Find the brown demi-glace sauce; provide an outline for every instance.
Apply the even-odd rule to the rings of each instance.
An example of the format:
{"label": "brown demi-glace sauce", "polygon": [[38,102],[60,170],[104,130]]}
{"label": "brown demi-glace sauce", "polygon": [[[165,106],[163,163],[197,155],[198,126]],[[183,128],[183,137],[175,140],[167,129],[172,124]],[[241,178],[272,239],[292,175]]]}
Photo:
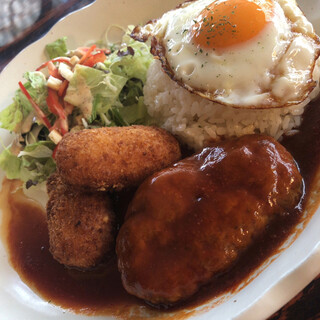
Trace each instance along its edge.
{"label": "brown demi-glace sauce", "polygon": [[[250,274],[270,256],[277,252],[278,248],[301,220],[301,210],[297,210],[283,217],[274,224],[269,226],[265,232],[229,272],[214,279],[211,284],[203,288],[198,294],[188,301],[170,310],[158,310],[148,306],[142,301],[126,293],[121,283],[120,275],[117,269],[115,257],[108,263],[94,270],[85,272],[67,269],[54,260],[49,251],[48,234],[45,215],[42,208],[24,197],[21,191],[10,193],[15,188],[15,184],[5,179],[2,194],[2,205],[6,201],[7,210],[3,209],[5,236],[11,264],[25,282],[48,302],[76,312],[93,315],[114,315],[123,318],[132,317],[136,319],[148,315],[153,317],[180,318],[190,314],[192,308],[228,290],[235,292],[243,281],[249,279]],[[305,206],[312,190],[319,164],[320,156],[320,100],[310,104],[305,113],[303,122],[299,133],[293,136],[285,138],[282,143],[291,153],[297,162],[305,182],[305,195],[301,206]],[[123,198],[119,197],[116,202],[116,208],[120,209]]]}

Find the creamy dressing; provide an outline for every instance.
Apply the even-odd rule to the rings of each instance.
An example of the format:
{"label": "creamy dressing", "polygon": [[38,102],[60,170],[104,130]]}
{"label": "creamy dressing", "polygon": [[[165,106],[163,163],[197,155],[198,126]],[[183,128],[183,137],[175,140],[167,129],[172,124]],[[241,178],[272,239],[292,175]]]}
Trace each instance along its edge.
{"label": "creamy dressing", "polygon": [[67,93],[64,99],[67,102],[71,104],[80,108],[85,118],[87,118],[87,119],[91,116],[92,110],[93,104],[92,106],[93,98],[89,86],[87,86],[85,79],[85,78],[78,75],[76,81],[76,88],[68,88]]}

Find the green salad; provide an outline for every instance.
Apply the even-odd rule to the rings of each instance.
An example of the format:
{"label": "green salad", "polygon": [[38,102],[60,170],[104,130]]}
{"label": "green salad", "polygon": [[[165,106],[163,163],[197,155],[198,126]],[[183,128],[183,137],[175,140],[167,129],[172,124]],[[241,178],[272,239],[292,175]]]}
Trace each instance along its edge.
{"label": "green salad", "polygon": [[0,154],[0,168],[6,172],[7,179],[19,179],[25,182],[27,188],[44,181],[55,171],[55,165],[54,156],[56,148],[63,136],[70,131],[77,131],[86,128],[96,128],[106,126],[125,126],[135,124],[150,124],[143,96],[143,89],[146,79],[146,74],[152,59],[149,45],[133,40],[129,35],[130,27],[123,37],[121,45],[106,46],[96,45],[69,50],[67,46],[66,38],[59,39],[44,48],[49,59],[34,71],[24,73],[25,83],[19,82],[19,88],[15,93],[12,103],[0,113],[0,127],[16,134],[15,141]]}

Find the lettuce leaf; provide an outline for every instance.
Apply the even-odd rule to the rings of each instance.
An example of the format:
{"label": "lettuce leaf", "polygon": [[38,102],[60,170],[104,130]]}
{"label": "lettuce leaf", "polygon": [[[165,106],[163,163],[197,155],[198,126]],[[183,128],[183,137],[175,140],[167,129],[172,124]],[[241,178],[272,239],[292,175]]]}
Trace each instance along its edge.
{"label": "lettuce leaf", "polygon": [[10,131],[11,132],[17,132],[19,131],[18,127],[25,117],[29,114],[31,110],[30,110],[28,105],[22,106],[24,105],[20,105],[16,100],[13,103],[6,108],[0,112],[0,116],[1,128],[3,128]]}
{"label": "lettuce leaf", "polygon": [[20,152],[18,156],[14,155],[8,148],[4,150],[0,155],[0,168],[5,171],[8,179],[17,179],[34,184],[44,181],[55,171],[56,167],[54,160],[52,158],[52,153],[55,146],[54,142],[48,141],[41,141],[27,146]]}
{"label": "lettuce leaf", "polygon": [[[32,123],[32,118],[28,117],[30,114],[33,115],[33,109],[31,104],[19,88],[15,94],[13,99],[13,103],[7,107],[7,108],[0,112],[0,127],[8,130],[12,132],[20,133],[22,128],[24,127],[24,122],[28,120],[28,122],[23,131],[26,132],[30,130]],[[24,77],[28,80],[24,85],[27,90],[33,99],[44,112],[47,113],[47,106],[46,101],[47,93],[46,80],[44,75],[40,72],[29,72],[25,73]]]}
{"label": "lettuce leaf", "polygon": [[[125,47],[121,48],[120,51],[116,51],[112,53],[104,63],[109,70],[113,73],[128,78],[126,79],[134,78],[139,79],[145,84],[147,71],[154,57],[151,55],[149,46],[143,43],[130,39]],[[127,52],[129,47],[133,50],[133,54],[121,55],[121,52]]]}
{"label": "lettuce leaf", "polygon": [[139,97],[143,97],[143,84],[141,80],[134,78],[130,78],[126,83],[121,92],[120,91],[119,99],[123,106],[129,106],[137,103],[139,99]]}
{"label": "lettuce leaf", "polygon": [[55,59],[53,58],[59,57],[66,56],[67,52],[66,37],[64,37],[59,39],[49,44],[47,44],[45,48],[48,55],[50,59]]}
{"label": "lettuce leaf", "polygon": [[117,104],[117,100],[122,89],[128,80],[121,76],[111,73],[105,73],[104,71],[80,65],[76,65],[74,74],[70,81],[64,100],[72,104],[81,109],[82,112],[86,119],[90,122],[94,121],[97,113],[106,113],[113,105]]}
{"label": "lettuce leaf", "polygon": [[119,112],[121,116],[127,123],[132,124],[145,124],[148,117],[147,109],[144,103],[144,100],[142,96],[140,96],[137,103],[119,109]]}
{"label": "lettuce leaf", "polygon": [[0,168],[5,172],[8,179],[20,179],[21,160],[8,149],[6,148],[1,152],[0,157]]}

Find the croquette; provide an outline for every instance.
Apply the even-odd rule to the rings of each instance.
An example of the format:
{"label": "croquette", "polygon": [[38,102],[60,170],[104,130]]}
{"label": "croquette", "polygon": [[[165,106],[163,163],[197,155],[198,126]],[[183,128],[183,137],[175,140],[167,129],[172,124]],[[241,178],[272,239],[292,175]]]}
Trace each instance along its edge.
{"label": "croquette", "polygon": [[49,235],[50,251],[55,259],[66,266],[82,269],[92,268],[105,259],[110,253],[114,252],[115,234],[115,219],[114,214],[111,208],[111,202],[107,194],[103,192],[89,193],[76,190],[61,181],[61,177],[57,174],[53,174],[47,181],[47,188],[49,196],[49,200],[47,204],[47,216]]}
{"label": "croquette", "polygon": [[60,143],[56,153],[56,158],[57,168],[65,183],[81,188],[88,188],[92,190],[120,190],[126,188],[137,186],[147,177],[179,160],[181,156],[180,146],[176,139],[169,133],[163,129],[155,127],[141,126],[136,125],[128,127],[108,127],[96,129],[87,129],[74,133],[70,133],[64,136]]}

